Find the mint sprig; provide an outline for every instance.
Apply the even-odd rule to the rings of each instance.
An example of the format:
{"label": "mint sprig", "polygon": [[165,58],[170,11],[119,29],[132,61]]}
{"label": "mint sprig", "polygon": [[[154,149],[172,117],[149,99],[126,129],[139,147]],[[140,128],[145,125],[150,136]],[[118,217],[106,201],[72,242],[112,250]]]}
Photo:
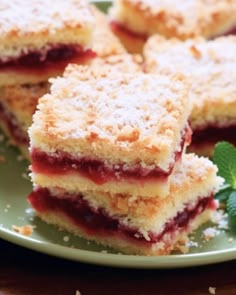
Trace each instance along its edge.
{"label": "mint sprig", "polygon": [[236,148],[232,144],[223,141],[216,144],[215,147],[213,157],[213,162],[217,165],[218,169],[218,175],[224,178],[225,182],[224,184],[214,197],[225,205],[228,213],[229,219],[229,224],[236,228]]}
{"label": "mint sprig", "polygon": [[227,142],[220,142],[216,144],[213,157],[214,164],[215,162],[218,167],[219,171],[219,175],[224,178],[226,183],[230,185],[233,189],[236,189],[236,148],[231,144]]}
{"label": "mint sprig", "polygon": [[236,191],[234,191],[229,195],[227,203],[227,208],[229,219],[229,224],[234,227],[236,227]]}

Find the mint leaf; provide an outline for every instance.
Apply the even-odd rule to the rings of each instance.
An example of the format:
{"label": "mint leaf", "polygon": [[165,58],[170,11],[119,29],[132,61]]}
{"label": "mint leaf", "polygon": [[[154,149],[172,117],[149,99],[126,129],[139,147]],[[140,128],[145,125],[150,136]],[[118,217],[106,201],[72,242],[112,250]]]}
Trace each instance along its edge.
{"label": "mint leaf", "polygon": [[223,186],[215,195],[214,198],[216,199],[221,203],[226,204],[227,201],[229,196],[233,191],[233,189],[228,185],[227,186]]}
{"label": "mint leaf", "polygon": [[218,167],[218,175],[224,178],[226,183],[227,183],[234,189],[236,189],[236,149],[232,144],[225,142],[220,142],[216,144],[213,156],[213,161]]}
{"label": "mint leaf", "polygon": [[236,191],[233,191],[229,196],[228,198],[227,205],[228,216],[230,225],[235,226],[236,226]]}

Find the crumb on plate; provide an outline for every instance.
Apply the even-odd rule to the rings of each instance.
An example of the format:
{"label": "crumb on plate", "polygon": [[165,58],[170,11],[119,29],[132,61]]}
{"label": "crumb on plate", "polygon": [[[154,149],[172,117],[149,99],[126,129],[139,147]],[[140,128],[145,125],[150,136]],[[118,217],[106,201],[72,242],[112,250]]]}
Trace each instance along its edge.
{"label": "crumb on plate", "polygon": [[5,162],[6,161],[5,157],[0,155],[0,162]]}
{"label": "crumb on plate", "polygon": [[34,227],[34,226],[29,225],[21,226],[12,225],[12,229],[16,232],[21,234],[25,236],[29,236],[32,235]]}
{"label": "crumb on plate", "polygon": [[216,288],[214,287],[209,287],[208,289],[210,294],[216,294]]}
{"label": "crumb on plate", "polygon": [[210,240],[219,234],[219,231],[216,229],[212,227],[208,227],[210,228],[206,228],[203,232],[203,236],[206,241],[209,241]]}

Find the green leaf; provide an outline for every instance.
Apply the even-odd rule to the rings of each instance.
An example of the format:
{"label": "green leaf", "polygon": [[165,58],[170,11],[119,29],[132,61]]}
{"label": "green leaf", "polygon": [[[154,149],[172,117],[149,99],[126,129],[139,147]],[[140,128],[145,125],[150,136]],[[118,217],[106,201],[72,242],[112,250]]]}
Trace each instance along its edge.
{"label": "green leaf", "polygon": [[215,195],[214,197],[221,203],[226,204],[227,201],[229,196],[233,191],[233,190],[228,184],[227,186],[223,186]]}
{"label": "green leaf", "polygon": [[236,226],[236,191],[234,191],[229,195],[227,203],[227,208],[229,220],[229,224],[233,226]]}
{"label": "green leaf", "polygon": [[213,162],[217,165],[219,172],[218,170],[218,175],[224,178],[226,183],[228,183],[234,189],[236,189],[236,148],[231,144],[227,142],[220,142],[216,144],[213,156]]}

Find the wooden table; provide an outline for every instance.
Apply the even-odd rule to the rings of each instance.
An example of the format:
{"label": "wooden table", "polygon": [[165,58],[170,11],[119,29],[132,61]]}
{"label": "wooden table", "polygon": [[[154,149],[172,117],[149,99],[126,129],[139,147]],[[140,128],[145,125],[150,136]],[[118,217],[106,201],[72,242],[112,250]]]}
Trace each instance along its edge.
{"label": "wooden table", "polygon": [[55,258],[28,250],[0,240],[0,295],[76,295],[76,290],[80,291],[81,295],[169,295],[209,295],[209,287],[215,287],[215,295],[236,295],[236,261],[208,266],[191,268],[164,270],[144,270],[124,269],[94,266],[64,260]]}

